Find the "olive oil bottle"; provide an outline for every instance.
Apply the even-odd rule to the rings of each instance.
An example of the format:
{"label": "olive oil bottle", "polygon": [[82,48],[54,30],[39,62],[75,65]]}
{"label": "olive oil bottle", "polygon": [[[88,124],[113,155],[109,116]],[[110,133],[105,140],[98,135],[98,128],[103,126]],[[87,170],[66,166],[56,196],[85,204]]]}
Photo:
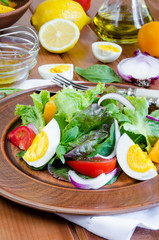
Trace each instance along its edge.
{"label": "olive oil bottle", "polygon": [[153,18],[144,0],[105,0],[105,1],[99,9],[93,21],[94,25],[94,28],[99,37],[104,40],[107,41],[115,42],[121,44],[133,43],[137,42],[137,34],[142,25],[151,21],[153,21]]}

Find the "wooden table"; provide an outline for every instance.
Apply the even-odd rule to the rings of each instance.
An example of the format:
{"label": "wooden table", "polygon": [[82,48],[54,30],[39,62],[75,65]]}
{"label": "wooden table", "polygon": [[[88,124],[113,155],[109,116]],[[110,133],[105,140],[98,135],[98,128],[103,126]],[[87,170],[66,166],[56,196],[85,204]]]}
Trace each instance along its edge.
{"label": "wooden table", "polygon": [[[1,197],[0,200],[0,240],[70,240],[102,240],[103,238],[98,237],[84,229],[61,218],[53,214],[49,213],[43,212],[19,205]],[[72,63],[77,66],[85,68],[99,62],[93,57],[90,44],[98,40],[98,38],[90,26],[85,26],[81,32],[80,39],[74,48],[67,53],[59,55],[49,53],[41,47],[39,54],[37,66],[32,71],[28,79],[39,79],[40,77],[37,70],[38,66],[49,63]],[[159,231],[153,231],[137,228],[131,240],[159,240]],[[34,0],[30,8],[16,24],[19,25],[30,25],[30,19],[36,7],[43,0]],[[126,57],[130,57],[137,48],[137,44],[132,44],[130,45],[123,45],[123,51],[121,57],[115,62],[108,65],[116,71],[116,64],[122,59]],[[159,1],[153,0],[147,0],[147,3],[155,20],[159,20],[158,10],[159,8]],[[92,20],[103,0],[92,0],[92,5],[88,13]],[[159,81],[149,88],[159,89]],[[74,80],[81,80],[79,76],[74,73]]]}

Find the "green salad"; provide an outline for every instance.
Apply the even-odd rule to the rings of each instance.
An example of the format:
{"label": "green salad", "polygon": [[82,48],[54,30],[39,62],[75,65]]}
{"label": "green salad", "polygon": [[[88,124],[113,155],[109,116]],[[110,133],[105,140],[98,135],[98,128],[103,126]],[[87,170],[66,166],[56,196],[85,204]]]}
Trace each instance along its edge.
{"label": "green salad", "polygon": [[[159,138],[159,109],[149,113],[149,107],[145,97],[123,96],[125,104],[120,101],[120,96],[116,87],[111,86],[106,88],[104,83],[98,83],[95,88],[84,92],[70,88],[65,88],[57,92],[53,99],[50,96],[50,91],[43,90],[38,94],[34,92],[31,96],[33,102],[32,106],[16,104],[15,114],[21,116],[23,131],[33,131],[35,135],[31,137],[27,132],[30,140],[25,140],[29,146],[24,146],[24,140],[19,138],[20,133],[15,129],[8,134],[11,142],[22,150],[18,154],[30,167],[36,170],[41,170],[45,167],[54,177],[71,181],[76,187],[86,189],[96,189],[106,184],[112,184],[119,176],[123,170],[129,176],[138,180],[148,180],[157,175],[157,163],[153,163],[149,156],[150,153]],[[46,124],[45,113],[46,103],[53,101],[57,109],[51,121]],[[99,105],[99,99],[104,96],[103,101]]]}

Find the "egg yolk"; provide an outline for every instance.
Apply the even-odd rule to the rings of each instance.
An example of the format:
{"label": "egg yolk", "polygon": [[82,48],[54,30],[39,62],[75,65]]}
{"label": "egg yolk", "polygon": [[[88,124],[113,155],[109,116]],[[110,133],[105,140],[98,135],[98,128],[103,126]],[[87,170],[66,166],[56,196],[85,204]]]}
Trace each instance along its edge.
{"label": "egg yolk", "polygon": [[33,141],[32,145],[29,148],[24,155],[24,159],[29,162],[33,162],[38,160],[43,157],[46,152],[48,148],[49,143],[47,135],[43,130],[42,132],[37,135],[36,136]]}
{"label": "egg yolk", "polygon": [[118,48],[111,45],[107,45],[101,44],[102,45],[98,45],[98,48],[102,51],[100,52],[108,51],[115,52],[119,52],[120,50]]}
{"label": "egg yolk", "polygon": [[156,168],[149,157],[148,156],[146,152],[143,152],[139,146],[140,145],[134,144],[129,149],[127,153],[127,160],[129,167],[133,170],[137,172],[141,172],[143,173],[151,169],[152,167],[155,171],[156,169]]}
{"label": "egg yolk", "polygon": [[50,69],[50,72],[53,73],[61,73],[67,71],[72,67],[64,64],[61,65],[58,65],[53,68]]}

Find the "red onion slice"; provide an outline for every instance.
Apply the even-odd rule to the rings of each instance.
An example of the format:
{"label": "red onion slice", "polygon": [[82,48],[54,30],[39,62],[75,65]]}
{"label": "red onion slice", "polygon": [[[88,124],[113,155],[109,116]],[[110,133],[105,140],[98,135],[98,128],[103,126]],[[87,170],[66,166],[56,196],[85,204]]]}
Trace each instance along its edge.
{"label": "red onion slice", "polygon": [[153,117],[149,115],[146,116],[146,117],[151,120],[154,121],[159,122],[159,119]]}
{"label": "red onion slice", "polygon": [[107,174],[101,173],[98,177],[90,179],[84,179],[78,176],[73,170],[69,170],[68,175],[71,182],[75,187],[82,189],[98,189],[105,185],[107,183],[116,175],[119,169],[119,167],[117,167],[111,172]]}
{"label": "red onion slice", "polygon": [[103,156],[99,154],[95,155],[101,157],[104,159],[110,159],[116,156],[116,150],[117,144],[121,135],[120,130],[118,123],[119,122],[115,119],[114,121],[115,125],[115,145],[113,150],[111,154],[107,156]]}
{"label": "red onion slice", "polygon": [[156,58],[151,56],[147,53],[140,53],[142,52],[138,49],[135,53],[135,56],[121,60],[117,66],[117,71],[121,78],[126,81],[131,82],[133,82],[135,85],[143,87],[147,87],[151,85],[152,80],[156,80],[159,79],[159,60]]}
{"label": "red onion slice", "polygon": [[39,132],[33,123],[30,123],[26,126],[29,128],[33,130],[36,135],[39,133]]}
{"label": "red onion slice", "polygon": [[119,101],[121,103],[127,107],[128,107],[133,110],[135,110],[135,108],[128,99],[123,96],[123,95],[116,93],[109,93],[104,95],[99,99],[98,104],[100,107],[101,102],[106,99],[111,99]]}

